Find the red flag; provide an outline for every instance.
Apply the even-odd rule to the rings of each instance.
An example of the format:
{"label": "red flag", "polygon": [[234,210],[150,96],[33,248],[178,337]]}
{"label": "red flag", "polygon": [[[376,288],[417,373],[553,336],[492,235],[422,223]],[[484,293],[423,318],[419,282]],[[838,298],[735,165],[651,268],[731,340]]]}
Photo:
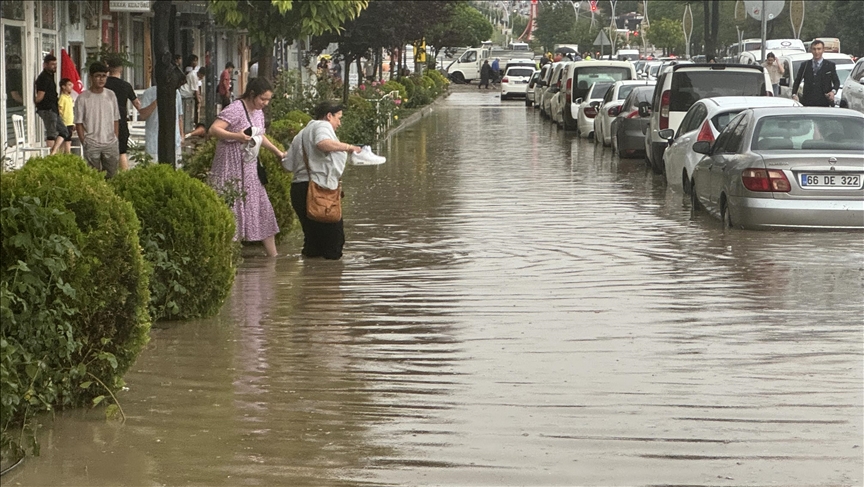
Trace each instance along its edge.
{"label": "red flag", "polygon": [[84,86],[74,63],[64,48],[61,51],[61,78],[69,78],[73,84],[73,91],[77,94],[84,92]]}

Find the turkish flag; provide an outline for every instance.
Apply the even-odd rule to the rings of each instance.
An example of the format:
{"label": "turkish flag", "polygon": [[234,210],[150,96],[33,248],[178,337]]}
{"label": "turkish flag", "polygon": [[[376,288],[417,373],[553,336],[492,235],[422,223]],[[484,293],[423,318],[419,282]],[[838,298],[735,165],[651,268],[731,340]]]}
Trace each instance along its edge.
{"label": "turkish flag", "polygon": [[76,94],[76,96],[84,91],[84,86],[73,61],[65,49],[61,49],[61,78],[69,78],[73,84],[73,90]]}

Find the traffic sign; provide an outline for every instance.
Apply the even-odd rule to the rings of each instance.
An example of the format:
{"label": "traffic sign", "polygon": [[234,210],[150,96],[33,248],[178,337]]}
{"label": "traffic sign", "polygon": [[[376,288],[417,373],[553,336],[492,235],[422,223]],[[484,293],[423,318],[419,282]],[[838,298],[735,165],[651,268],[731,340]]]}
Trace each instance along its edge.
{"label": "traffic sign", "polygon": [[602,29],[598,34],[593,43],[594,46],[598,46],[611,45],[611,41],[606,34]]}
{"label": "traffic sign", "polygon": [[777,17],[782,12],[785,5],[785,0],[772,0],[768,1],[756,0],[744,0],[745,7],[747,14],[756,20],[761,21],[763,5],[764,4],[765,13],[767,14],[767,20],[771,20]]}

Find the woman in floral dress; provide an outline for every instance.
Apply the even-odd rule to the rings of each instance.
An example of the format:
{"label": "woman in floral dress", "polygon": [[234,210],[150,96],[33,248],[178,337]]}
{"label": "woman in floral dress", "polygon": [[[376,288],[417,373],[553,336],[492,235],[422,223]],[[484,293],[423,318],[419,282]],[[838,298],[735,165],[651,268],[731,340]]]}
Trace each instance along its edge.
{"label": "woman in floral dress", "polygon": [[277,256],[274,237],[279,231],[274,211],[265,189],[258,176],[256,158],[247,156],[250,150],[255,150],[253,142],[269,150],[281,160],[284,154],[263,136],[265,123],[262,109],[268,105],[272,97],[272,87],[264,77],[250,80],[243,96],[223,109],[209,130],[210,134],[218,139],[214,160],[211,169],[211,185],[219,191],[233,184],[241,196],[236,199],[233,208],[237,226],[235,238],[244,241],[261,241],[269,257]]}

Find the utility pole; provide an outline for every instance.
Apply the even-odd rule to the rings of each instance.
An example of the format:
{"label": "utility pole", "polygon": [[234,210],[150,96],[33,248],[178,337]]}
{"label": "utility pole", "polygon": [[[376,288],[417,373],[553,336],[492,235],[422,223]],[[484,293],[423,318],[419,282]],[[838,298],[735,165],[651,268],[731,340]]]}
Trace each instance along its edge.
{"label": "utility pole", "polygon": [[158,144],[158,159],[160,163],[170,164],[176,168],[176,135],[178,121],[176,115],[176,91],[185,81],[185,76],[179,67],[174,64],[174,57],[169,41],[174,38],[174,33],[176,25],[176,9],[172,4],[171,0],[156,0],[153,5],[154,14],[153,29],[154,77],[156,81],[157,95],[157,108],[159,125]]}

